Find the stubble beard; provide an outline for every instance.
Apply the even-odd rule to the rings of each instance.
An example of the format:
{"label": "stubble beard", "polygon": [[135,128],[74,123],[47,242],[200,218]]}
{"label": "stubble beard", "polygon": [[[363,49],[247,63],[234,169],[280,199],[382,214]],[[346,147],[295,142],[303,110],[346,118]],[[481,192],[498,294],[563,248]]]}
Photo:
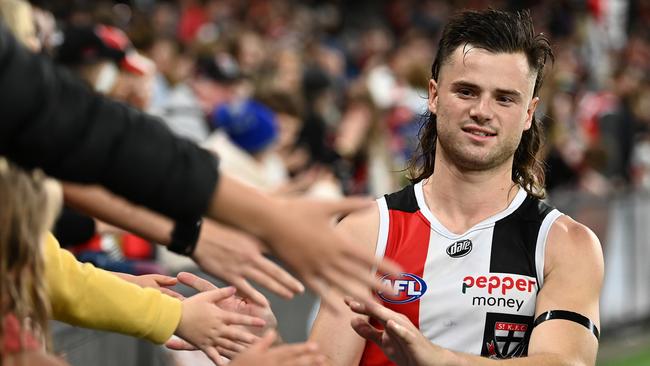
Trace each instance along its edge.
{"label": "stubble beard", "polygon": [[[514,136],[489,149],[478,149],[469,142],[461,143],[458,138],[454,138],[452,133],[439,129],[437,137],[440,149],[440,153],[444,154],[446,160],[463,171],[474,172],[492,170],[506,163],[514,154],[519,144],[521,137]],[[459,135],[464,133],[460,131]]]}

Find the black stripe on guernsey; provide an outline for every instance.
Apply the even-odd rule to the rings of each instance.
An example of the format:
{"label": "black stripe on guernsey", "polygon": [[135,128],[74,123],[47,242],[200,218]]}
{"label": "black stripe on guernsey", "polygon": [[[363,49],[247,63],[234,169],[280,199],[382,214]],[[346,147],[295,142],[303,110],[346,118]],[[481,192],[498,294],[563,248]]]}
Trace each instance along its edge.
{"label": "black stripe on guernsey", "polygon": [[537,239],[542,222],[546,215],[554,209],[529,195],[515,212],[496,222],[494,227],[490,269],[490,273],[506,273],[529,276],[539,279],[536,272],[535,257],[535,252]]}
{"label": "black stripe on guernsey", "polygon": [[394,210],[412,213],[417,212],[419,208],[415,194],[413,185],[408,185],[401,190],[390,194],[385,195],[387,206],[389,210]]}

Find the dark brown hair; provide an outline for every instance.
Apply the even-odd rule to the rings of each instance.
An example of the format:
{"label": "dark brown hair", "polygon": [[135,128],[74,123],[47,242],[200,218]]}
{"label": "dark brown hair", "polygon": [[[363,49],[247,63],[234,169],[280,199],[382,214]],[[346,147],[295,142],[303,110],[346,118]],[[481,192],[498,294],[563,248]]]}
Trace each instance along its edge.
{"label": "dark brown hair", "polygon": [[[522,53],[526,55],[531,72],[537,72],[533,93],[537,97],[543,78],[543,71],[547,58],[553,60],[553,54],[548,39],[542,34],[535,34],[529,11],[507,12],[489,9],[481,11],[464,11],[454,16],[445,26],[439,43],[438,52],[431,68],[432,79],[438,81],[440,69],[454,51],[459,47],[468,45],[495,53]],[[514,156],[512,175],[512,180],[520,185],[530,194],[539,198],[543,198],[544,174],[543,163],[537,159],[537,154],[542,144],[543,138],[542,127],[533,115],[531,128],[523,132],[522,138]],[[418,151],[409,164],[409,173],[411,181],[415,183],[430,176],[434,170],[437,133],[437,118],[435,114],[430,113],[420,132]]]}
{"label": "dark brown hair", "polygon": [[293,95],[287,92],[277,88],[260,88],[255,95],[254,98],[268,107],[274,112],[280,114],[285,114],[296,118],[302,121],[303,115],[303,106],[300,99]]}

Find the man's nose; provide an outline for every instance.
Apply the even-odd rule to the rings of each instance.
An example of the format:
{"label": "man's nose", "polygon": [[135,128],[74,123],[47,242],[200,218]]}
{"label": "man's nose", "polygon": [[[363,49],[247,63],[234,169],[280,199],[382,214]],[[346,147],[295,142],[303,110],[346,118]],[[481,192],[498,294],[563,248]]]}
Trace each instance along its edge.
{"label": "man's nose", "polygon": [[493,117],[494,112],[492,108],[490,99],[486,97],[482,97],[478,99],[470,109],[469,113],[472,120],[478,123],[484,123],[491,120]]}

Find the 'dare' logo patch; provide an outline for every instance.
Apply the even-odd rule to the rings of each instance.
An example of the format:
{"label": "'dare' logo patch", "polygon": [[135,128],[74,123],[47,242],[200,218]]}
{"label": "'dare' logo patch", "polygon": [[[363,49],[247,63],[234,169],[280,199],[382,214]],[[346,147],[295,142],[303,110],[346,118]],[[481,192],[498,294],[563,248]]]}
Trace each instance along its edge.
{"label": "'dare' logo patch", "polygon": [[446,252],[450,257],[454,258],[458,258],[463,257],[470,253],[473,247],[472,241],[468,239],[464,240],[458,241],[454,243],[447,247]]}

